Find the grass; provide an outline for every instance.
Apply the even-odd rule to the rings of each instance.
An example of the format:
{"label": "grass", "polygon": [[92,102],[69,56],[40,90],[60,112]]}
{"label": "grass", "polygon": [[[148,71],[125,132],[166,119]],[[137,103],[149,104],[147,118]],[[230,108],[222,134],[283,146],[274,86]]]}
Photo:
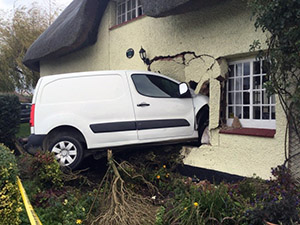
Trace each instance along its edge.
{"label": "grass", "polygon": [[30,128],[29,123],[21,123],[20,126],[19,131],[16,135],[17,138],[24,138],[29,136],[30,134]]}

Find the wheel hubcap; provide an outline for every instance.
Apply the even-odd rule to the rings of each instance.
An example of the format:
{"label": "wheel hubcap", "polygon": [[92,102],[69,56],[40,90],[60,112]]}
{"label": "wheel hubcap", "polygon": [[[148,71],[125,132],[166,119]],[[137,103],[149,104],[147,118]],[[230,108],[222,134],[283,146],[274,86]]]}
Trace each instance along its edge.
{"label": "wheel hubcap", "polygon": [[68,166],[74,162],[77,156],[77,149],[75,145],[71,142],[67,141],[61,141],[54,145],[54,146],[51,151],[52,152],[55,154],[55,157],[59,163],[63,166]]}

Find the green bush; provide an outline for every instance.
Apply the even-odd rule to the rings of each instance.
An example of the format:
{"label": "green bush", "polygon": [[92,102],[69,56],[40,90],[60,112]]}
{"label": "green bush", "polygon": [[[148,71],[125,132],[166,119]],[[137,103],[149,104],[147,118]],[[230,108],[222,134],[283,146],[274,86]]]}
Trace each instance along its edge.
{"label": "green bush", "polygon": [[39,151],[33,156],[27,155],[20,157],[19,164],[21,165],[20,169],[22,177],[26,177],[30,179],[37,186],[42,189],[55,188],[60,188],[64,186],[63,177],[63,171],[62,173],[59,163],[55,159],[53,154],[47,151]]}
{"label": "green bush", "polygon": [[276,178],[266,182],[267,186],[264,190],[256,191],[255,202],[254,200],[255,205],[247,211],[247,217],[249,224],[257,225],[261,224],[265,221],[271,222],[277,224],[290,225],[295,224],[300,222],[299,210],[300,206],[300,197],[299,190],[294,179],[292,178],[290,170],[283,165],[272,169],[272,175]]}
{"label": "green bush", "polygon": [[22,210],[21,206],[20,195],[17,184],[16,178],[18,174],[18,171],[15,157],[12,153],[7,147],[0,143],[0,216],[2,224],[9,224],[13,225],[20,224],[20,219],[19,215]]}
{"label": "green bush", "polygon": [[14,95],[8,94],[0,94],[0,143],[4,143],[6,146],[13,147],[14,140],[15,136],[17,133],[19,128],[20,114],[20,103],[18,97]]}
{"label": "green bush", "polygon": [[[19,162],[21,176],[23,179],[23,183],[31,203],[43,225],[63,225],[86,224],[90,224],[85,221],[90,208],[97,194],[97,186],[93,188],[81,182],[80,175],[63,173],[58,162],[55,159],[53,154],[47,151],[38,151],[34,156],[30,155],[25,155],[19,156]],[[26,213],[22,212],[21,217],[22,221],[21,225],[28,225]],[[99,205],[97,200],[95,203],[93,213],[97,210]]]}
{"label": "green bush", "polygon": [[39,206],[40,207],[35,207],[36,211],[44,225],[66,225],[83,224],[87,224],[85,220],[97,192],[95,192],[84,190],[86,191],[75,189],[70,189],[60,193],[46,192],[40,193],[39,197],[42,197],[43,194],[45,199]]}

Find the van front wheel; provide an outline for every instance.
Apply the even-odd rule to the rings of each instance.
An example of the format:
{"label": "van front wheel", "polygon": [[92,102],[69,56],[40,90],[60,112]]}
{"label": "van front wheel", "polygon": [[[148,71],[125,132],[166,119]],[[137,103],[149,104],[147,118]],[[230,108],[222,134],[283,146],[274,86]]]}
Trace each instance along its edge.
{"label": "van front wheel", "polygon": [[58,136],[54,137],[49,146],[49,150],[54,153],[56,159],[62,167],[69,167],[70,169],[74,169],[78,166],[81,161],[83,157],[83,150],[82,146],[80,142],[74,138],[70,136]]}

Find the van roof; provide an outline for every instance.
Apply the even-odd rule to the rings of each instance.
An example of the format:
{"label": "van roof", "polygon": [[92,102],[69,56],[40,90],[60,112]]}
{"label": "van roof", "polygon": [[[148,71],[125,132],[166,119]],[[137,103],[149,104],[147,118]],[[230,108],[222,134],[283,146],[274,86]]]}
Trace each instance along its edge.
{"label": "van roof", "polygon": [[[85,76],[95,75],[108,74],[121,74],[130,73],[130,74],[134,73],[153,74],[165,77],[165,75],[149,71],[135,70],[107,70],[105,71],[92,71],[76,72],[68,73],[56,74],[43,76],[39,79],[47,79],[54,80],[58,78],[76,77]],[[168,78],[171,79],[173,78]]]}
{"label": "van roof", "polygon": [[135,73],[140,74],[150,74],[160,76],[171,80],[177,83],[179,83],[181,82],[165,75],[159,73],[151,72],[153,71],[134,70],[107,70],[105,71],[91,71],[77,72],[71,73],[57,74],[44,76],[40,78],[40,81],[49,82],[56,81],[54,80],[69,78],[74,77],[78,77],[91,76],[105,74],[109,75],[110,74],[131,74]]}

